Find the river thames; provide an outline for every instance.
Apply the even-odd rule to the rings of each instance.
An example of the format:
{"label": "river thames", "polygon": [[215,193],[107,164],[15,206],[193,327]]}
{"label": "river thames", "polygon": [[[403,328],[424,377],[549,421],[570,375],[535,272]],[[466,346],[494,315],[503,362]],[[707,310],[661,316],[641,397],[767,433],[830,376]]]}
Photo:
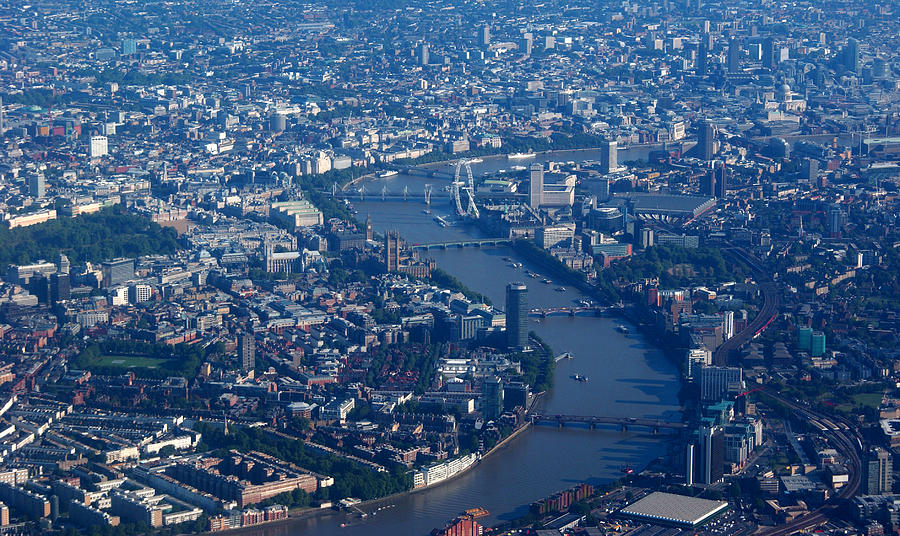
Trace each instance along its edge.
{"label": "river thames", "polygon": [[[347,536],[427,535],[433,528],[440,527],[467,508],[482,507],[490,511],[490,516],[480,521],[487,526],[525,514],[529,503],[585,481],[597,485],[620,477],[625,466],[638,470],[665,452],[664,438],[642,430],[623,432],[614,429],[558,428],[538,425],[520,435],[462,475],[432,488],[368,505],[366,518],[333,513],[240,532],[244,534]],[[681,417],[677,396],[680,386],[676,367],[638,334],[625,335],[615,330],[620,321],[604,317],[556,317],[530,320],[530,327],[558,353],[571,352],[575,359],[561,361],[556,368],[554,387],[543,402],[545,413],[650,418],[680,421]],[[540,269],[520,258],[509,247],[438,250],[427,253],[440,267],[502,307],[508,281],[526,282],[530,307],[552,307],[572,305],[584,297],[572,289],[558,290],[562,283],[545,284],[542,280],[553,276],[530,277],[525,271],[540,273]],[[447,241],[481,235],[476,228],[463,226],[440,227],[433,219],[433,214],[450,214],[448,199],[435,199],[431,214],[424,214],[424,202],[353,202],[361,220],[370,215],[377,232],[396,228],[409,243]],[[369,191],[381,190],[383,181],[395,192],[410,184],[419,185],[426,179],[401,175],[374,182]],[[486,161],[478,172],[498,169],[504,163]],[[587,383],[573,380],[574,373],[589,377]],[[507,258],[524,265],[518,269]]]}

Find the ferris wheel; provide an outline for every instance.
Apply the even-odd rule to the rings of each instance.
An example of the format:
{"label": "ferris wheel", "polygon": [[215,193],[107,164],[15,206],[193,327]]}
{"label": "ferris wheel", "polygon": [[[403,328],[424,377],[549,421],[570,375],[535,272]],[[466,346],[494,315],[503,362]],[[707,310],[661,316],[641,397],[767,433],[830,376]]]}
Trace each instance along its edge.
{"label": "ferris wheel", "polygon": [[[479,218],[479,212],[474,199],[475,188],[473,176],[469,160],[461,159],[457,162],[453,181],[451,185],[451,194],[456,210],[458,216],[463,217],[470,216],[475,218]],[[464,167],[466,174],[465,183],[461,176]],[[464,194],[467,202],[464,208],[462,198]]]}

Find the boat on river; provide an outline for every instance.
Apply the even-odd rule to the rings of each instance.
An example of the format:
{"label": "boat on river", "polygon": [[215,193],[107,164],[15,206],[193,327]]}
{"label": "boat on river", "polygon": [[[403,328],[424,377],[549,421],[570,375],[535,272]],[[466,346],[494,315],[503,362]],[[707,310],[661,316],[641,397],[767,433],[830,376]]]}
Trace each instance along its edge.
{"label": "boat on river", "polygon": [[511,160],[522,159],[532,158],[536,156],[536,154],[532,152],[530,153],[514,153],[507,155],[507,158]]}
{"label": "boat on river", "polygon": [[394,170],[389,170],[379,174],[379,178],[386,178],[398,175],[399,173],[398,171]]}
{"label": "boat on river", "polygon": [[618,330],[619,332],[627,335],[629,332],[628,328],[626,326],[619,324],[616,328],[617,332]]}
{"label": "boat on river", "polygon": [[489,515],[489,511],[483,508],[477,507],[479,508],[470,508],[464,511],[463,515],[469,516],[475,519],[485,517]]}
{"label": "boat on river", "polygon": [[576,373],[571,377],[575,380],[581,382],[586,382],[588,381],[588,377],[584,375],[579,374]]}

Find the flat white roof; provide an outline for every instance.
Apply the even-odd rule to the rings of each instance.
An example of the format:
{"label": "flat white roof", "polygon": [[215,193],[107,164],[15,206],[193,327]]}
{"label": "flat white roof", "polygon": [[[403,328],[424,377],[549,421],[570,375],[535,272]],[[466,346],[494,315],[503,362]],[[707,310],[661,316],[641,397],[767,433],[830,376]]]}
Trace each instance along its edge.
{"label": "flat white roof", "polygon": [[647,520],[672,523],[683,525],[697,526],[706,520],[728,508],[728,502],[703,499],[661,492],[655,492],[620,510],[620,514],[639,518]]}

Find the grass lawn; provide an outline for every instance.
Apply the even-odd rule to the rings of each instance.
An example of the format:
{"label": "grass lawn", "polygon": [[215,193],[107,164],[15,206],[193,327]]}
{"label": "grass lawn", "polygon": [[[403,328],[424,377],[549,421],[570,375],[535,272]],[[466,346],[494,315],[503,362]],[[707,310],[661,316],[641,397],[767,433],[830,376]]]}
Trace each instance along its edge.
{"label": "grass lawn", "polygon": [[866,406],[878,409],[880,405],[884,394],[880,392],[875,392],[873,393],[863,393],[852,395],[851,398],[852,402],[850,402],[838,405],[837,409],[845,412],[850,411],[855,407],[860,406]]}
{"label": "grass lawn", "polygon": [[159,359],[150,357],[129,355],[102,355],[96,362],[94,366],[128,368],[146,368],[153,369],[167,364],[169,359]]}

